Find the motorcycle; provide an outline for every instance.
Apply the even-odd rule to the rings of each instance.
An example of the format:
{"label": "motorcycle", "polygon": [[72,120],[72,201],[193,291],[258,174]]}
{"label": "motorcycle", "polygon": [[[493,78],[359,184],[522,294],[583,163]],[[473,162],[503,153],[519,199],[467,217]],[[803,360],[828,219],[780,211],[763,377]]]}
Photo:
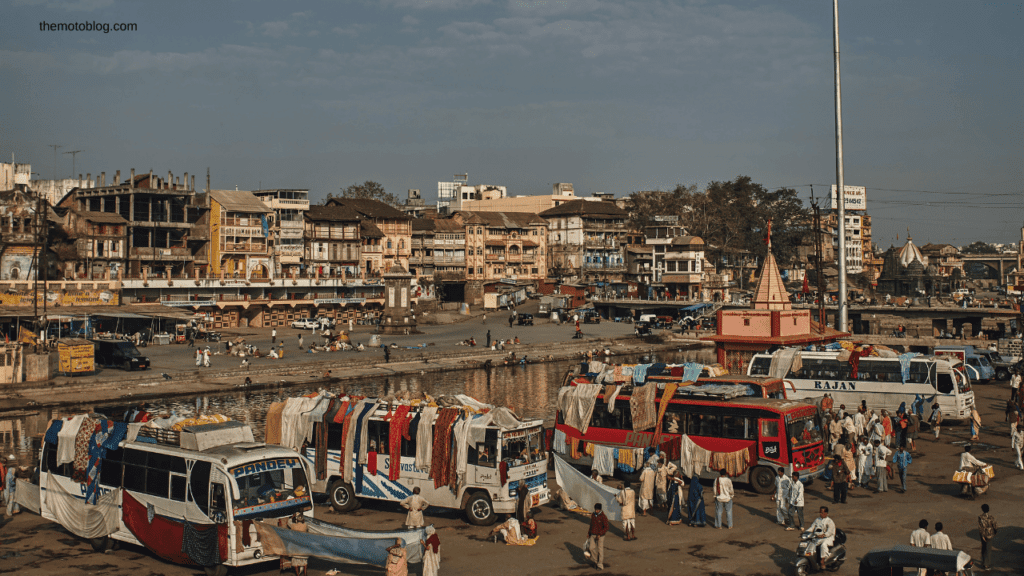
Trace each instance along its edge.
{"label": "motorcycle", "polygon": [[[817,539],[814,534],[806,531],[801,536],[801,541],[798,545],[797,551],[798,557],[795,563],[795,571],[798,576],[805,576],[811,573],[820,572]],[[837,528],[828,556],[824,561],[825,569],[830,572],[837,572],[845,560],[846,552],[846,537],[844,532]]]}

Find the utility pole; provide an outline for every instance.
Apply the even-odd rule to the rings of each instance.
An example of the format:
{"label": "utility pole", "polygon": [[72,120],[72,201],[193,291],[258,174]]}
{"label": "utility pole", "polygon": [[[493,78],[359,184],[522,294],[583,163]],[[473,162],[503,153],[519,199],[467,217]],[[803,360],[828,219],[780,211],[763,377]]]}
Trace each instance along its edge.
{"label": "utility pole", "polygon": [[843,332],[847,331],[848,319],[847,286],[846,278],[847,270],[847,260],[845,234],[845,198],[843,160],[842,122],[840,70],[840,54],[838,12],[838,0],[833,0],[834,54],[835,102],[836,134],[836,165],[837,187],[838,227],[838,246],[839,250],[838,267],[838,300],[837,329]]}
{"label": "utility pole", "polygon": [[64,146],[57,144],[46,145],[54,149],[54,168],[53,177],[55,181],[57,178],[57,149]]}
{"label": "utility pole", "polygon": [[825,303],[824,299],[827,293],[827,287],[823,270],[823,261],[822,228],[821,222],[820,209],[817,203],[813,198],[813,188],[812,190],[813,224],[814,230],[814,241],[815,253],[814,258],[816,274],[816,279],[818,295],[817,301],[819,328],[819,333],[824,334],[825,324]]}
{"label": "utility pole", "polygon": [[74,179],[76,171],[76,163],[75,165],[77,153],[84,152],[81,150],[75,150],[73,151],[67,151],[62,154],[71,154],[73,158],[73,170],[71,176],[72,179]]}

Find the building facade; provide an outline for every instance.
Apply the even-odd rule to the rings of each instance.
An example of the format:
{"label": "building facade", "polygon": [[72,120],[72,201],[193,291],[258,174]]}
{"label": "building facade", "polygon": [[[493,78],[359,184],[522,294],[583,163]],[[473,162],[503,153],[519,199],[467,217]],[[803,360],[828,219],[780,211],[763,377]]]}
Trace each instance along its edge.
{"label": "building facade", "polygon": [[208,216],[209,236],[209,262],[211,275],[234,278],[252,278],[263,279],[275,277],[274,268],[271,260],[269,222],[273,212],[248,191],[230,190],[212,190],[207,194],[199,194],[200,202],[209,206]]}
{"label": "building facade", "polygon": [[304,241],[305,220],[304,215],[310,208],[307,189],[269,189],[253,191],[253,195],[273,212],[270,218],[268,243],[272,259],[272,266],[277,276],[289,277],[299,273],[305,248]]}
{"label": "building facade", "polygon": [[327,206],[341,206],[351,209],[361,216],[362,255],[365,275],[376,276],[388,271],[392,265],[400,264],[404,269],[408,269],[408,260],[411,254],[412,232],[412,217],[386,203],[370,199],[332,198],[327,201]]}
{"label": "building facade", "polygon": [[530,281],[534,282],[544,280],[547,274],[547,221],[535,214],[512,212],[457,212],[452,218],[465,227],[466,256],[466,282],[486,282],[503,280]]}
{"label": "building facade", "polygon": [[353,278],[360,277],[363,271],[361,267],[362,256],[361,249],[360,225],[361,217],[356,211],[341,206],[311,206],[304,216],[305,226],[305,265],[309,274],[318,277],[332,277]]}
{"label": "building facade", "polygon": [[64,229],[75,250],[75,261],[65,262],[63,274],[64,278],[94,280],[106,280],[117,279],[119,271],[123,270],[126,257],[126,233],[128,222],[118,214],[111,213],[68,210],[64,216]]}
{"label": "building facade", "polygon": [[549,277],[562,277],[569,276],[585,282],[610,281],[621,281],[626,268],[624,250],[626,239],[628,213],[611,202],[603,201],[589,201],[577,199],[543,211],[539,215],[548,222]]}

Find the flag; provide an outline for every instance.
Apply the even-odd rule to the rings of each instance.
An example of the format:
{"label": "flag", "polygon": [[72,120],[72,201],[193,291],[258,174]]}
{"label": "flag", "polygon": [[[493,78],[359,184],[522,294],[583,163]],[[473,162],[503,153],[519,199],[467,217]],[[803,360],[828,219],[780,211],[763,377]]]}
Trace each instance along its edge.
{"label": "flag", "polygon": [[771,221],[769,221],[767,225],[767,236],[765,240],[766,245],[770,246],[771,244]]}
{"label": "flag", "polygon": [[806,273],[803,279],[803,284],[802,291],[804,294],[808,294],[810,292],[809,287],[809,282]]}
{"label": "flag", "polygon": [[37,335],[33,332],[22,326],[19,329],[19,334],[18,341],[28,344],[37,344]]}

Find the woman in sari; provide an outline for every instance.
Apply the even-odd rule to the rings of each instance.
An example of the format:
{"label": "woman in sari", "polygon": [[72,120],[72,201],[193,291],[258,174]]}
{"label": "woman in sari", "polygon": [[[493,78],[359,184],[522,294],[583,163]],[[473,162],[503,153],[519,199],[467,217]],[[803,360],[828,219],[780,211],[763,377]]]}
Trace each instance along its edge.
{"label": "woman in sari", "polygon": [[408,568],[407,553],[405,548],[401,539],[396,539],[396,543],[392,546],[386,549],[388,553],[386,567],[386,576],[408,576]]}
{"label": "woman in sari", "polygon": [[428,537],[425,541],[421,540],[421,544],[424,548],[423,559],[423,576],[437,576],[439,570],[440,560],[440,542],[439,538],[436,534],[434,527],[432,525],[425,527],[425,532]]}
{"label": "woman in sari", "polygon": [[891,416],[889,414],[886,410],[882,410],[880,419],[884,430],[884,435],[883,444],[889,447],[892,443],[893,435],[893,429]]}
{"label": "woman in sari", "polygon": [[689,526],[705,526],[706,522],[706,517],[705,504],[703,498],[703,487],[700,482],[699,477],[696,475],[691,479],[687,504],[689,520]]}
{"label": "woman in sari", "polygon": [[680,473],[676,472],[670,479],[668,488],[669,498],[669,514],[667,520],[667,525],[677,525],[681,524],[683,519],[682,506],[685,499],[684,490],[684,481]]}

